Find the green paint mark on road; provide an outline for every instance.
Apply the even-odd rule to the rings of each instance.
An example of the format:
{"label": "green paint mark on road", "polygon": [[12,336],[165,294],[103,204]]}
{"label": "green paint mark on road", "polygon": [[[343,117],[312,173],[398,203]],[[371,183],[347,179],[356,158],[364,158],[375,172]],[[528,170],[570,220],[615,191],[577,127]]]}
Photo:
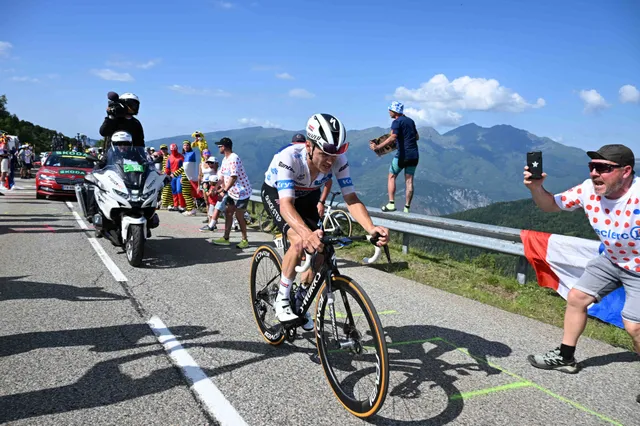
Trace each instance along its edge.
{"label": "green paint mark on road", "polygon": [[[377,312],[379,316],[380,315],[385,315],[394,314],[398,312],[394,310],[385,310],[387,311],[383,311]],[[347,317],[346,314],[340,312],[336,312],[336,318],[345,318]],[[351,314],[355,317],[360,317],[364,315],[365,314],[357,313],[355,314]]]}
{"label": "green paint mark on road", "polygon": [[473,397],[478,396],[484,395],[505,390],[509,390],[524,387],[530,387],[535,385],[530,382],[516,382],[508,384],[474,391],[460,393],[451,395],[450,400],[457,400],[462,399],[466,400]]}
{"label": "green paint mark on road", "polygon": [[[619,426],[624,426],[619,422],[609,418],[567,398],[561,396],[541,386],[505,369],[495,364],[480,358],[473,355],[466,349],[458,347],[457,345],[442,338],[437,338],[400,342],[395,342],[388,345],[390,347],[394,345],[409,344],[413,343],[418,344],[427,343],[425,342],[441,341],[479,362],[490,366],[518,380],[516,383],[527,383],[529,386],[539,390],[552,397],[573,407],[597,417],[600,419],[612,424]],[[495,388],[489,388],[491,393]],[[524,386],[515,386],[519,388]],[[482,390],[474,392],[483,392]],[[473,392],[470,392],[466,394],[472,394]],[[463,398],[465,394],[463,392],[462,396]],[[455,394],[452,398],[456,396]]]}

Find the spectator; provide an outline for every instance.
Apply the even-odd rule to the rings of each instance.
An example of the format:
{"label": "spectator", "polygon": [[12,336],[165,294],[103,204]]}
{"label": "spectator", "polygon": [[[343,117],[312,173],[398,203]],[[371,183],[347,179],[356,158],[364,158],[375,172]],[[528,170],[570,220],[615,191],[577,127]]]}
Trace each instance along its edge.
{"label": "spectator", "polygon": [[403,114],[404,107],[402,103],[395,101],[388,108],[390,117],[393,118],[390,135],[385,141],[378,145],[370,143],[370,150],[379,149],[397,142],[398,148],[389,170],[388,181],[388,192],[389,202],[381,208],[382,211],[389,212],[396,210],[395,203],[396,179],[399,173],[404,169],[405,173],[405,193],[406,203],[404,209],[404,213],[409,213],[414,190],[414,174],[419,161],[419,153],[417,143],[419,136],[414,121]]}
{"label": "spectator", "polygon": [[217,219],[221,211],[215,208],[218,201],[218,190],[217,186],[218,178],[217,174],[212,174],[205,177],[203,183],[203,193],[207,201],[207,214],[208,224],[204,225],[200,230],[201,232],[214,231],[217,229]]}
{"label": "spectator", "polygon": [[247,225],[244,214],[248,205],[252,189],[241,160],[237,154],[233,153],[232,148],[232,140],[225,136],[221,140],[215,143],[219,148],[220,153],[225,155],[218,173],[219,182],[220,186],[219,191],[220,196],[226,196],[226,207],[224,236],[222,238],[212,241],[212,244],[230,246],[229,238],[232,226],[233,218],[234,214],[239,223],[242,235],[242,240],[236,247],[242,249],[248,247],[247,229]]}
{"label": "spectator", "polygon": [[[626,299],[622,314],[625,329],[632,338],[635,350],[640,354],[640,255],[637,250],[636,242],[630,235],[629,227],[640,221],[640,212],[638,202],[640,198],[640,183],[634,172],[635,158],[633,152],[625,145],[605,145],[597,151],[590,151],[586,154],[593,160],[589,163],[590,177],[582,183],[562,193],[554,195],[544,189],[543,183],[547,175],[543,172],[542,179],[530,179],[531,174],[525,165],[524,184],[530,190],[535,204],[545,212],[570,211],[582,207],[599,238],[607,249],[588,263],[582,276],[568,294],[565,314],[563,339],[560,346],[542,355],[529,355],[528,360],[534,367],[576,374],[580,368],[574,357],[577,343],[586,325],[588,306],[598,301],[620,286],[624,288]],[[637,399],[640,403],[640,394]]]}

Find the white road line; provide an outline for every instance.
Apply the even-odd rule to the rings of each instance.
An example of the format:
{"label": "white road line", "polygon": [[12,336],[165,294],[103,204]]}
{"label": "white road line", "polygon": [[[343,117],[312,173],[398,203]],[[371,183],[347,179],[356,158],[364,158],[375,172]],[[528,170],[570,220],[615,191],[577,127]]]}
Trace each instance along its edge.
{"label": "white road line", "polygon": [[[247,426],[247,424],[211,380],[201,369],[166,326],[157,316],[153,316],[147,323],[175,365],[179,367],[184,375],[191,384],[190,389],[202,403],[206,411],[214,418],[224,426]],[[90,243],[116,281],[124,282],[128,280],[94,237],[87,237]],[[89,228],[81,217],[73,208],[73,204],[68,201],[66,203],[82,230],[88,230]]]}
{"label": "white road line", "polygon": [[178,340],[172,334],[160,318],[154,316],[149,319],[148,324],[152,329],[158,340],[174,363],[178,366],[189,381],[192,384],[190,388],[204,405],[209,414],[217,420],[223,425],[242,426],[247,424],[222,393],[198,366],[195,361],[182,346]]}
{"label": "white road line", "polygon": [[[128,281],[126,277],[108,255],[98,241],[93,237],[87,237],[90,243],[98,255],[112,275],[116,281],[120,282],[124,282]],[[73,210],[73,206],[71,202],[67,201],[66,203],[71,211],[80,227],[84,230],[88,230],[89,229],[85,222],[75,210]]]}

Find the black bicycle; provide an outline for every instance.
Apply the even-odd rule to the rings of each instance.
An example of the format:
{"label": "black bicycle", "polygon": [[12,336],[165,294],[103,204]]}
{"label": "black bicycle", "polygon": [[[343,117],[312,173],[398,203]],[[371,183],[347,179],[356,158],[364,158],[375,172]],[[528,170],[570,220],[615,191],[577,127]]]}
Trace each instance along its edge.
{"label": "black bicycle", "polygon": [[[304,294],[301,286],[291,289],[291,304],[299,318],[287,323],[279,323],[275,316],[274,304],[279,288],[282,264],[282,259],[275,249],[266,245],[260,246],[253,255],[250,278],[251,301],[255,318],[261,334],[269,344],[280,345],[286,340],[292,343],[296,337],[297,329],[306,322],[305,315],[318,295],[314,320],[314,325],[318,354],[327,379],[335,395],[347,410],[358,417],[364,418],[372,416],[382,407],[387,393],[389,378],[388,355],[384,332],[375,307],[361,286],[351,278],[340,273],[337,266],[334,244],[345,246],[355,241],[369,240],[374,246],[379,238],[368,236],[345,237],[325,236],[320,240],[324,245],[322,262],[317,258],[318,254],[306,254],[303,265],[296,267],[296,272],[303,272],[316,264],[314,279]],[[364,259],[365,263],[373,263],[380,257],[381,249],[376,246],[374,256]],[[388,249],[385,245],[385,251],[389,260]]]}

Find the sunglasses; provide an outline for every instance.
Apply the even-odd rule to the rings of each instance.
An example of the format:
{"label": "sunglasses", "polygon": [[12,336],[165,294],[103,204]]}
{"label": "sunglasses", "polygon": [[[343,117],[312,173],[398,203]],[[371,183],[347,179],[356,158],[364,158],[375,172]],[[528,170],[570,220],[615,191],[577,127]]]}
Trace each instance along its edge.
{"label": "sunglasses", "polygon": [[599,174],[607,173],[611,173],[614,169],[618,168],[622,168],[625,166],[614,164],[610,164],[595,162],[589,162],[588,165],[590,171],[594,171],[594,170]]}
{"label": "sunglasses", "polygon": [[338,149],[332,144],[327,143],[323,143],[321,147],[322,150],[325,154],[333,156],[337,156],[345,153],[348,149],[349,144],[350,143],[346,142]]}

